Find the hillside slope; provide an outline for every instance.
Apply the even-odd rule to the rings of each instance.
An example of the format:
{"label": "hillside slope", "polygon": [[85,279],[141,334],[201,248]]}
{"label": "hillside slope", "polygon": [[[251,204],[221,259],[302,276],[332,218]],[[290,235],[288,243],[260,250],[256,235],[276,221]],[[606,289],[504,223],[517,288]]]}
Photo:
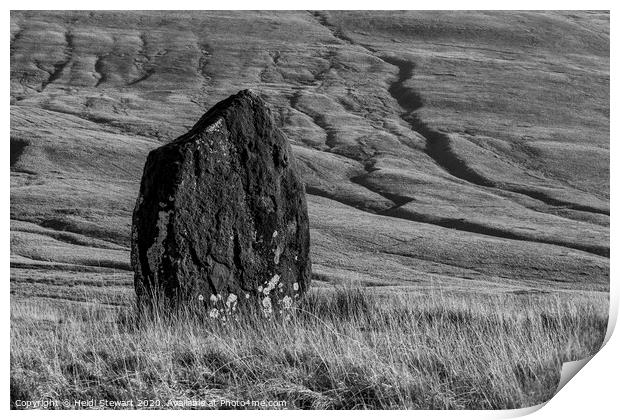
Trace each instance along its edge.
{"label": "hillside slope", "polygon": [[297,12],[11,12],[11,258],[12,294],[75,298],[76,287],[109,284],[106,294],[124,294],[131,281],[128,244],[132,212],[147,151],[186,132],[211,105],[242,89],[251,88],[267,100],[291,142],[306,184],[311,222],[312,257],[317,284],[356,281],[375,286],[447,287],[468,290],[608,289],[609,282],[609,14],[582,12]]}

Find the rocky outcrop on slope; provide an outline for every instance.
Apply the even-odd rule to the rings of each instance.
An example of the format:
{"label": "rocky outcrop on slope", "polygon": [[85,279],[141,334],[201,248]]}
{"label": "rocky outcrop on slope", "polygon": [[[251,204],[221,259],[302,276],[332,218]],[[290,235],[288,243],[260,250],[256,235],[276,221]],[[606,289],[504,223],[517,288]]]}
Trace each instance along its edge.
{"label": "rocky outcrop on slope", "polygon": [[309,227],[304,187],[297,173],[288,140],[275,125],[270,111],[258,96],[246,90],[219,103],[206,113],[187,134],[149,153],[143,174],[140,191],[133,217],[132,240],[132,263],[135,273],[135,288],[140,302],[156,292],[178,302],[198,300],[210,305],[236,306],[242,300],[259,298],[265,311],[269,312],[279,303],[288,305],[309,287],[311,268],[309,257]]}

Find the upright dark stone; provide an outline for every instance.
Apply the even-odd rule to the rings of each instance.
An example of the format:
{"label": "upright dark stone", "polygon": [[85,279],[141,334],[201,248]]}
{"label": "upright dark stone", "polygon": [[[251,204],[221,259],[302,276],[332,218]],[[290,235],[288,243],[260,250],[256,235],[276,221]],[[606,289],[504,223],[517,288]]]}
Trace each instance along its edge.
{"label": "upright dark stone", "polygon": [[280,302],[287,306],[309,287],[311,268],[309,257],[309,228],[304,188],[296,169],[289,142],[275,125],[269,110],[259,97],[246,90],[219,103],[206,113],[189,132],[172,142],[150,152],[145,165],[140,191],[133,216],[131,257],[135,273],[135,287],[139,302],[148,302],[156,292],[176,302],[202,301],[206,304],[234,306],[245,299],[259,299],[267,313]]}

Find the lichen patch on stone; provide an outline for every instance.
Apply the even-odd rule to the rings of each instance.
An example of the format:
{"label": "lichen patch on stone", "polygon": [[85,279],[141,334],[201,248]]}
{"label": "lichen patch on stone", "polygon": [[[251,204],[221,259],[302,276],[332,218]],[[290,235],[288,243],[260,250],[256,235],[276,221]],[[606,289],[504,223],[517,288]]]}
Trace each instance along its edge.
{"label": "lichen patch on stone", "polygon": [[274,262],[275,264],[279,264],[280,260],[280,256],[282,252],[282,250],[279,245],[275,248],[274,253]]}
{"label": "lichen patch on stone", "polygon": [[266,285],[263,289],[262,291],[264,295],[269,295],[270,292],[275,289],[275,288],[278,284],[280,277],[278,274],[274,274],[274,276],[268,281]]}
{"label": "lichen patch on stone", "polygon": [[214,123],[207,127],[206,128],[204,131],[207,133],[212,133],[218,131],[222,131],[222,118],[218,118]]}

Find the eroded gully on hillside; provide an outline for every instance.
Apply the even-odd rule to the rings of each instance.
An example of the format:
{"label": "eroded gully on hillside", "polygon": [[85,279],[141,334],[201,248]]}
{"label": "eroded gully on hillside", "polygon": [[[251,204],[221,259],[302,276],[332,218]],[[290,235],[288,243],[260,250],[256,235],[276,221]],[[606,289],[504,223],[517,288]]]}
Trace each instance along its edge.
{"label": "eroded gully on hillside", "polygon": [[[377,50],[367,45],[358,43],[344,33],[342,29],[332,24],[323,12],[311,12],[318,23],[330,31],[334,37],[346,44],[362,48],[375,57],[388,64],[398,68],[397,78],[390,84],[388,91],[401,108],[400,118],[414,131],[420,134],[425,140],[425,152],[438,166],[451,175],[463,181],[486,190],[498,189],[524,195],[551,206],[556,206],[593,213],[610,215],[609,213],[593,207],[578,205],[551,197],[541,191],[525,187],[507,185],[503,183],[499,183],[482,175],[473,169],[453,150],[449,136],[432,128],[420,118],[416,112],[424,105],[419,93],[406,85],[406,81],[414,76],[415,63],[408,60],[378,54]],[[541,238],[534,239],[530,236],[461,219],[429,219],[423,216],[410,213],[403,215],[398,213],[397,209],[413,200],[408,197],[388,193],[366,182],[366,175],[376,170],[373,165],[369,160],[365,165],[366,174],[355,176],[349,180],[393,202],[394,206],[384,211],[375,213],[479,234],[516,240],[545,243],[567,247],[606,257],[609,257],[609,247],[584,244]],[[370,211],[367,209],[356,206],[359,210]],[[318,118],[313,118],[316,124]]]}

